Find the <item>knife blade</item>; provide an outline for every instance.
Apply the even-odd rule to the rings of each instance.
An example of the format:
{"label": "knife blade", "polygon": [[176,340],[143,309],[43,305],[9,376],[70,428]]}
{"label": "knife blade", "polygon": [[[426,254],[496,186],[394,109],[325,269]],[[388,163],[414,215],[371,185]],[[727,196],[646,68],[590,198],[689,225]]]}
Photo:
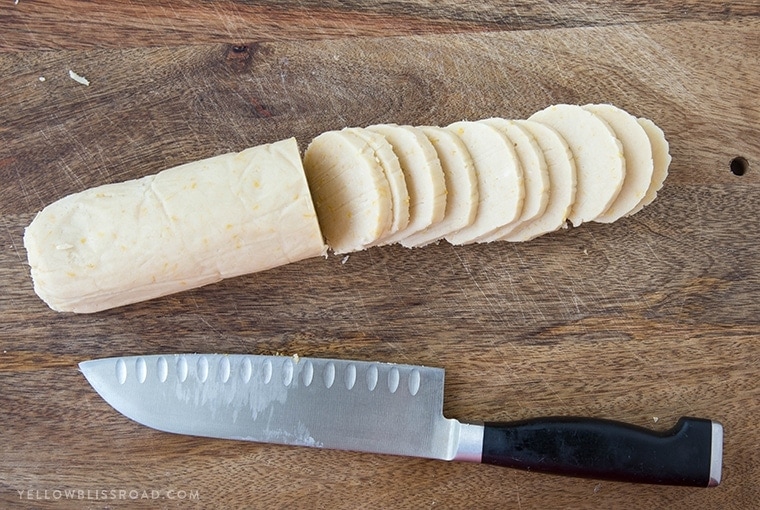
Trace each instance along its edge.
{"label": "knife blade", "polygon": [[443,416],[444,369],[423,366],[333,359],[235,354],[169,354],[97,359],[78,364],[86,379],[104,400],[123,415],[143,425],[166,432],[196,436],[408,456],[453,461],[484,463],[553,474],[637,483],[709,487],[719,485],[721,477],[723,432],[720,422],[683,416],[670,431],[655,431],[612,420],[577,417],[549,417],[502,423],[466,423]]}

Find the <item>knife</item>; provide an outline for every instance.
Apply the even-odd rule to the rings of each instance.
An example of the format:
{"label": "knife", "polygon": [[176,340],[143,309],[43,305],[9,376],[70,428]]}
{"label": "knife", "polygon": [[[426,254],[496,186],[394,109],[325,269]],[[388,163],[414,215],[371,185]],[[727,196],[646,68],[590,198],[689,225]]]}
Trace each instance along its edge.
{"label": "knife", "polygon": [[683,416],[669,431],[661,432],[605,419],[566,417],[540,418],[504,423],[464,423],[443,416],[444,369],[388,363],[276,356],[209,354],[170,354],[97,359],[79,363],[82,373],[102,398],[123,415],[146,426],[167,432],[197,436],[346,450],[498,465],[546,473],[626,482],[706,487],[719,485],[721,477],[723,429],[719,422]]}

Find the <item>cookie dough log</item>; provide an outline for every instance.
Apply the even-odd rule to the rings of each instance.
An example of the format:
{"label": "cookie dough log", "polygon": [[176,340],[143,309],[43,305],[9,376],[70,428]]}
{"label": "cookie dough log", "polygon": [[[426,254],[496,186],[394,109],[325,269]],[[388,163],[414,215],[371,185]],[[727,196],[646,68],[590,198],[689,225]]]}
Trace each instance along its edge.
{"label": "cookie dough log", "polygon": [[24,239],[36,294],[54,310],[83,313],[95,312],[207,285],[222,279],[263,270],[327,253],[305,177],[296,140],[292,138],[186,164],[139,179],[96,187],[65,197],[43,209],[26,229]]}

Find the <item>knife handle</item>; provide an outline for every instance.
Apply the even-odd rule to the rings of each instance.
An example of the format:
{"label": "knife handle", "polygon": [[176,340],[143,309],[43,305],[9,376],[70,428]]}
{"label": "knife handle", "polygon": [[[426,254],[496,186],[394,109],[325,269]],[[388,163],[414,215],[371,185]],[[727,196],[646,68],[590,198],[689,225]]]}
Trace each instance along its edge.
{"label": "knife handle", "polygon": [[659,432],[623,423],[601,419],[557,417],[533,419],[508,423],[488,423],[484,424],[482,458],[480,462],[546,473],[626,482],[705,487],[719,485],[721,475],[723,429],[719,423],[699,418],[683,417],[669,431]]}

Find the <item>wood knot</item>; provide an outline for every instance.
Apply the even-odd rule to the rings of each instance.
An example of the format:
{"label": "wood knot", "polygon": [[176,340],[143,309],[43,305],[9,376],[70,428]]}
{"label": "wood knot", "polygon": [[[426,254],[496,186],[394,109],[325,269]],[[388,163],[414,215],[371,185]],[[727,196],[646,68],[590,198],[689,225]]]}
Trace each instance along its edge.
{"label": "wood knot", "polygon": [[228,44],[224,56],[224,60],[230,68],[237,72],[242,72],[247,70],[250,66],[253,60],[254,55],[260,51],[260,45],[257,43],[252,43],[248,44],[244,43]]}

